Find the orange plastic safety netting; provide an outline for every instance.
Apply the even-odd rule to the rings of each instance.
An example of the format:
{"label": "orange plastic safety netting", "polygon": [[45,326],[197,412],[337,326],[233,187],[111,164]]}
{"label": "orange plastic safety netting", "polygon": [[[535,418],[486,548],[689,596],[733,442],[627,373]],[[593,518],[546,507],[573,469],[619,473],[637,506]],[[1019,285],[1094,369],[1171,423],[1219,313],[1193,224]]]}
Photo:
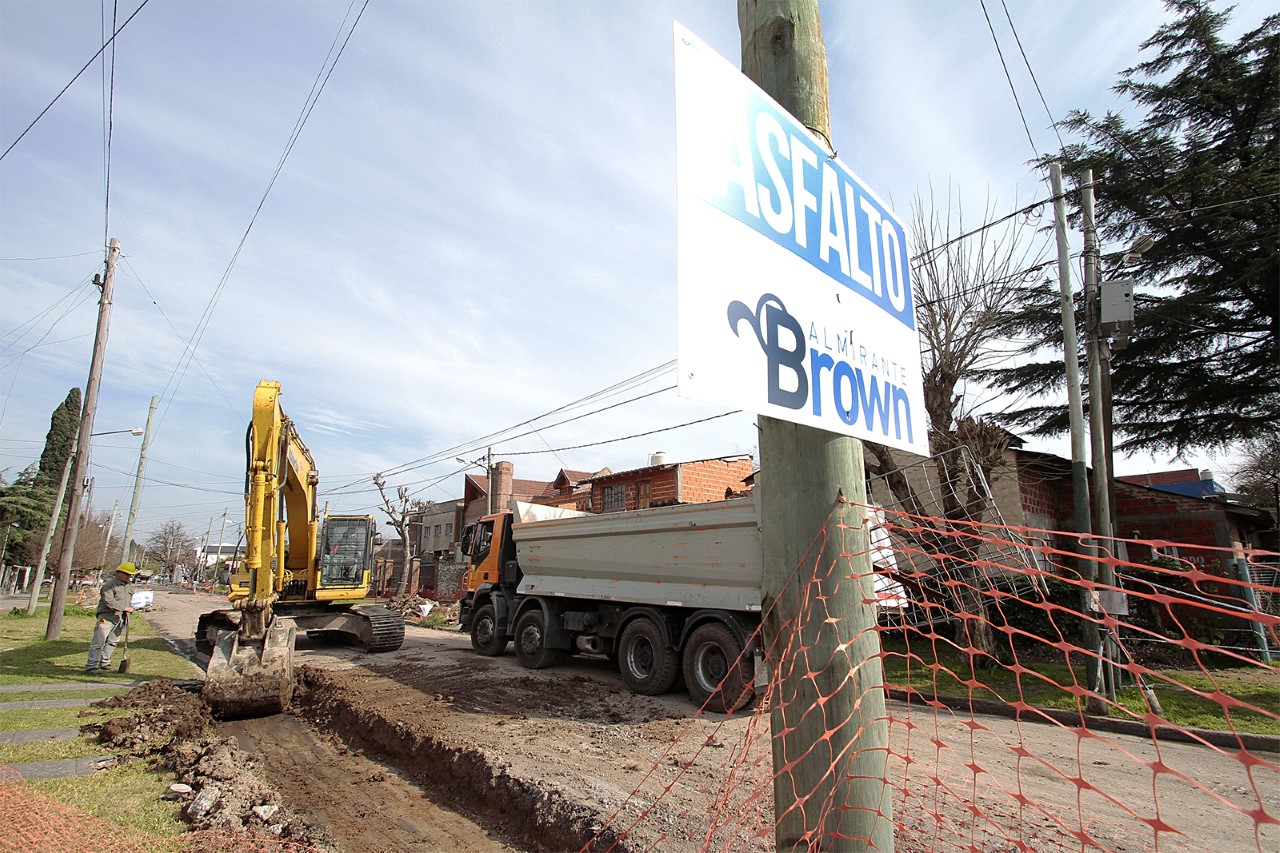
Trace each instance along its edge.
{"label": "orange plastic safety netting", "polygon": [[631,795],[645,804],[640,818],[625,825],[617,816],[596,840],[655,836],[634,831],[640,822],[658,819],[673,790],[712,776],[722,781],[705,792],[696,831],[675,828],[658,844],[701,850],[860,849],[1005,851],[1280,850],[1280,670],[1269,661],[1280,652],[1280,554],[1131,539],[1102,542],[1075,534],[942,519],[840,503],[776,601],[767,602],[756,657],[749,651],[735,664],[748,672],[757,664],[754,704],[729,716],[705,712],[681,734]]}

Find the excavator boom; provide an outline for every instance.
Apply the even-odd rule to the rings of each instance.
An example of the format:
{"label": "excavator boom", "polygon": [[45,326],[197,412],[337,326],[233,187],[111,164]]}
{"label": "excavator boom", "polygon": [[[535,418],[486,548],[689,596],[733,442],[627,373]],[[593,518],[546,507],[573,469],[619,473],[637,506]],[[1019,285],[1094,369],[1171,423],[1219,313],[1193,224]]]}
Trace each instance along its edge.
{"label": "excavator boom", "polygon": [[196,640],[212,650],[202,694],[215,713],[226,718],[277,713],[288,707],[294,687],[293,656],[295,636],[300,629],[347,636],[371,652],[399,649],[404,635],[403,617],[383,607],[358,603],[367,596],[372,574],[375,523],[372,516],[317,516],[318,475],[310,452],[279,405],[280,383],[264,381],[258,384],[246,440],[246,547],[244,560],[230,580],[229,597],[233,610],[218,610],[201,617]]}

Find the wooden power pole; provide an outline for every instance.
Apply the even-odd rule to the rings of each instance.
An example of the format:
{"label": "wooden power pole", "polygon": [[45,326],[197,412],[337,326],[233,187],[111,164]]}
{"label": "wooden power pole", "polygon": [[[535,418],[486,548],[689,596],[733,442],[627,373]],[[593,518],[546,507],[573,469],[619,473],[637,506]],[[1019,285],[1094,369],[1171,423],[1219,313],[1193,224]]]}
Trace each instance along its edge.
{"label": "wooden power pole", "polygon": [[73,477],[58,567],[50,602],[50,613],[45,640],[57,640],[60,636],[80,515],[80,506],[86,482],[93,425],[107,339],[115,270],[120,248],[119,240],[111,237],[106,262],[105,273],[102,280],[97,325],[89,375],[85,393],[76,446]]}
{"label": "wooden power pole", "polygon": [[[856,505],[866,504],[863,450],[860,440],[763,416],[759,421],[761,467],[760,498],[762,506],[764,638],[779,685],[771,713],[777,850],[894,850],[891,793],[886,781],[888,729],[874,610],[874,588],[866,526],[859,524],[864,511],[851,506],[844,530],[830,513],[840,494]],[[816,0],[738,0],[743,72],[797,119],[830,142],[826,57]],[[798,621],[802,602],[822,600],[826,607],[805,624]],[[809,549],[825,525],[826,547]],[[801,654],[778,660],[782,649],[802,650]]]}

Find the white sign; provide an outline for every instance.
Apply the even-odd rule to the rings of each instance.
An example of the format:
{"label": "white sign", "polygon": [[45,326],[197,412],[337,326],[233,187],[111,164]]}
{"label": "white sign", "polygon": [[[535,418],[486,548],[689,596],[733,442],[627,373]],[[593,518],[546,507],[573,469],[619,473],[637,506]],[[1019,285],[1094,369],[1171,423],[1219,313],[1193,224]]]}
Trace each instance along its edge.
{"label": "white sign", "polygon": [[681,396],[723,404],[928,455],[928,440],[905,226],[894,213],[818,139],[736,69],[677,23],[675,28],[679,245],[678,250],[678,389]]}

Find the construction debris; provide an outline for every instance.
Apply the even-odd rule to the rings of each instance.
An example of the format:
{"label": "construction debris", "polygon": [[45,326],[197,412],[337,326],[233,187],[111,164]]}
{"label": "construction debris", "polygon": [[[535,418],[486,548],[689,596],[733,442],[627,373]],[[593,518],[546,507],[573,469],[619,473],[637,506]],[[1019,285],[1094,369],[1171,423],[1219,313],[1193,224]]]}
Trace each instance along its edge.
{"label": "construction debris", "polygon": [[233,838],[264,831],[323,851],[327,842],[282,804],[279,794],[253,772],[257,762],[231,740],[217,735],[209,707],[183,683],[157,679],[124,694],[99,701],[92,707],[125,710],[122,716],[81,727],[84,732],[95,734],[99,743],[109,745],[124,760],[155,757],[172,770],[179,781],[168,788],[163,798],[186,803],[183,813],[194,831],[207,830]]}

